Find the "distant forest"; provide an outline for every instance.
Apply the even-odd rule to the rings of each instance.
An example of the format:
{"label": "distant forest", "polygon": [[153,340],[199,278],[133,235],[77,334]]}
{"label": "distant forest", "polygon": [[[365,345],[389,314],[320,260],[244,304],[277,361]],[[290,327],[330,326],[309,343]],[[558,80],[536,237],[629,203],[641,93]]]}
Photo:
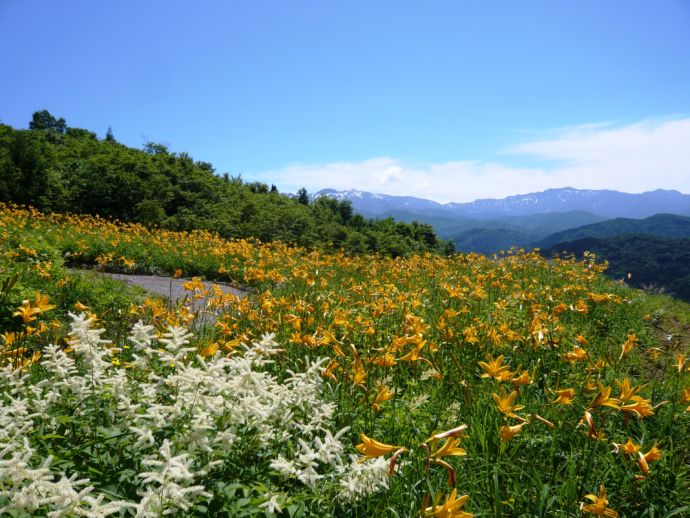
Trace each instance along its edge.
{"label": "distant forest", "polygon": [[671,238],[640,234],[628,234],[606,238],[586,238],[559,244],[542,252],[547,257],[559,252],[573,253],[580,258],[585,251],[590,251],[610,263],[606,273],[616,279],[622,279],[632,286],[653,291],[663,291],[690,302],[690,238]]}
{"label": "distant forest", "polygon": [[452,243],[439,239],[429,224],[395,222],[392,218],[372,220],[354,213],[350,202],[323,198],[312,200],[303,188],[295,198],[281,195],[274,186],[258,182],[248,182],[227,173],[217,176],[211,163],[195,160],[185,152],[171,152],[165,145],[149,142],[140,150],[118,143],[111,129],[102,140],[93,131],[68,127],[65,121],[44,110],[34,113],[28,130],[19,130],[0,123],[0,201],[34,206],[44,212],[87,213],[176,230],[204,229],[214,231],[227,238],[257,238],[263,241],[281,240],[310,248],[343,249],[351,253],[376,252],[393,257],[428,251],[449,253],[454,250]]}

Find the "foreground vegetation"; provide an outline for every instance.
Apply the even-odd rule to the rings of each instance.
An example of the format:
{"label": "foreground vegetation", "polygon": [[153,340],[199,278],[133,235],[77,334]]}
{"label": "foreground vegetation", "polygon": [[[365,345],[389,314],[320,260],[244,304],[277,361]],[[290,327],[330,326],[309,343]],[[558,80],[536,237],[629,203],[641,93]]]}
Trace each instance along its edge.
{"label": "foreground vegetation", "polygon": [[[87,217],[52,215],[5,205],[0,212],[0,344],[3,366],[0,372],[0,515],[190,515],[377,516],[538,516],[561,515],[681,516],[690,512],[690,371],[687,335],[666,333],[663,324],[670,306],[604,278],[594,258],[545,260],[537,254],[517,252],[493,259],[478,255],[350,256],[250,240],[228,240],[204,231],[181,233]],[[88,275],[71,273],[64,266],[91,265],[110,270],[204,277],[253,287],[251,296],[241,299],[205,288],[194,278],[186,283],[191,299],[204,298],[215,317],[195,315],[187,306],[174,307]],[[687,313],[687,306],[676,302],[672,310]]]}

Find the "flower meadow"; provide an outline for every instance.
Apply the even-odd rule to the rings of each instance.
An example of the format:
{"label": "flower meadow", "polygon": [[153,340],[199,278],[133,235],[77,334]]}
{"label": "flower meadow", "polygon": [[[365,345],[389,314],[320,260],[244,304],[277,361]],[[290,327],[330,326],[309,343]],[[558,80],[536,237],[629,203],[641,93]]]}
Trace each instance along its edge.
{"label": "flower meadow", "polygon": [[[536,253],[513,250],[493,257],[459,254],[447,257],[428,254],[397,258],[329,253],[278,243],[223,239],[209,232],[174,232],[85,216],[42,214],[26,207],[0,206],[0,516],[441,516],[686,516],[690,514],[690,382],[686,305],[663,304],[604,277],[596,257],[543,259]],[[187,300],[175,305],[86,271],[84,267],[120,272],[164,274],[186,278]],[[202,278],[246,287],[248,296],[239,297],[204,287]]]}

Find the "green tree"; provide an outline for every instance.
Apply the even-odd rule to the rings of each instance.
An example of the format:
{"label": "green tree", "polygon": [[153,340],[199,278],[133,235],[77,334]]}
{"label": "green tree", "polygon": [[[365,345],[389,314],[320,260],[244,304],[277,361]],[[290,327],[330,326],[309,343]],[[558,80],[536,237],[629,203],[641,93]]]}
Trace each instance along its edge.
{"label": "green tree", "polygon": [[33,205],[41,209],[47,208],[47,198],[49,191],[49,178],[44,148],[44,144],[29,131],[19,131],[14,134],[10,147],[10,155],[14,170],[10,166],[10,176],[13,180],[13,184],[10,189],[10,198],[16,203]]}
{"label": "green tree", "polygon": [[302,187],[297,192],[297,199],[300,204],[305,205],[309,205],[310,200],[306,188]]}
{"label": "green tree", "polygon": [[41,130],[53,133],[63,134],[66,132],[67,128],[66,122],[64,118],[57,119],[46,110],[42,110],[33,113],[32,119],[29,124],[29,129],[34,130]]}

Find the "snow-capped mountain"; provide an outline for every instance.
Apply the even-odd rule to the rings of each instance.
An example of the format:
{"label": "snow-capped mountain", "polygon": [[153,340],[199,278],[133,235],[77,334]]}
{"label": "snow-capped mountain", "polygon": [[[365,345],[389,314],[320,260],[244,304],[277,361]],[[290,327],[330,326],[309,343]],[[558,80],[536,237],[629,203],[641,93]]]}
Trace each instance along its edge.
{"label": "snow-capped mountain", "polygon": [[657,190],[636,194],[632,194],[609,190],[581,190],[568,187],[559,189],[551,189],[536,193],[512,196],[502,199],[484,199],[466,203],[449,203],[444,206],[462,217],[488,218],[577,211],[584,211],[607,217],[645,218],[658,213],[690,214],[690,196],[673,190]]}
{"label": "snow-capped mountain", "polygon": [[664,190],[660,189],[639,194],[632,194],[609,190],[583,190],[567,187],[556,189],[549,189],[541,192],[510,196],[503,199],[482,199],[466,203],[454,203],[440,204],[429,200],[407,196],[395,196],[371,193],[357,190],[339,191],[325,189],[316,193],[314,197],[326,196],[335,199],[352,201],[354,210],[368,217],[377,217],[389,213],[402,211],[437,217],[445,216],[478,219],[498,219],[507,217],[582,211],[609,218],[621,217],[636,218],[645,218],[658,213],[670,213],[690,215],[690,196],[674,190]]}
{"label": "snow-capped mountain", "polygon": [[352,202],[354,210],[367,217],[379,217],[389,212],[402,210],[413,212],[444,211],[444,206],[434,201],[418,198],[406,196],[396,196],[372,193],[356,190],[338,191],[331,189],[323,189],[313,195],[314,198],[323,197],[327,197],[339,200],[348,200]]}

